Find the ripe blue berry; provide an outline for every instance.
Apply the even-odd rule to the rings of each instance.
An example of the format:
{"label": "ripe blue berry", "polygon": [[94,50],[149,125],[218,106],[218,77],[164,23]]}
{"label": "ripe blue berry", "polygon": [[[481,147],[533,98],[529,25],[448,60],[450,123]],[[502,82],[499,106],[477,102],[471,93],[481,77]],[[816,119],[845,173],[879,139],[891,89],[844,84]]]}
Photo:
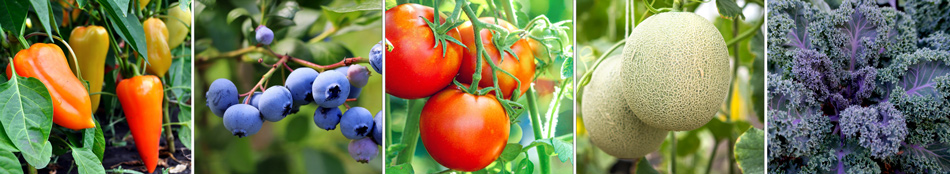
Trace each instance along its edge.
{"label": "ripe blue berry", "polygon": [[352,107],[345,112],[342,117],[340,123],[341,132],[346,138],[355,140],[363,138],[372,134],[374,123],[371,113],[366,109],[362,107]]}
{"label": "ripe blue berry", "polygon": [[[347,96],[348,99],[353,98],[358,98],[359,94],[360,95],[362,88],[363,87],[356,87],[351,83],[350,91],[348,95]],[[340,73],[347,74],[348,76],[349,72],[350,66],[344,66],[331,70],[333,71],[342,72]],[[349,81],[349,79],[351,78],[347,77]]]}
{"label": "ripe blue berry", "polygon": [[298,68],[289,74],[285,83],[285,87],[289,89],[293,97],[294,104],[295,106],[308,104],[313,101],[312,94],[312,86],[314,79],[320,74],[311,68],[305,67],[301,67],[303,68]]}
{"label": "ripe blue berry", "polygon": [[347,73],[347,77],[352,87],[353,86],[359,88],[366,86],[370,73],[368,69],[364,66],[360,65],[352,65],[348,68]]}
{"label": "ripe blue berry", "polygon": [[348,150],[352,158],[361,163],[366,163],[373,159],[377,156],[379,147],[375,144],[371,138],[365,138],[357,140],[351,140],[348,146]]}
{"label": "ripe blue berry", "polygon": [[362,90],[362,88],[353,87],[351,86],[350,92],[347,96],[348,100],[350,98],[358,98]]}
{"label": "ripe blue berry", "polygon": [[290,113],[292,108],[292,97],[290,91],[285,87],[277,85],[269,88],[261,95],[259,106],[261,114],[265,120],[269,121],[274,122],[280,121]]}
{"label": "ripe blue berry", "polygon": [[314,101],[316,104],[322,107],[336,107],[341,105],[345,102],[350,91],[350,85],[344,74],[336,71],[327,71],[315,78],[312,88],[312,93]]}
{"label": "ripe blue berry", "polygon": [[263,123],[263,121],[260,115],[260,111],[256,108],[250,105],[244,104],[237,104],[230,107],[224,114],[224,124],[225,128],[229,130],[234,135],[239,137],[244,137],[253,135],[257,133],[260,129]]}
{"label": "ripe blue berry", "polygon": [[221,78],[223,79],[218,79],[213,82],[206,93],[206,104],[211,110],[214,114],[220,117],[224,115],[225,111],[232,105],[238,104],[238,94],[236,86],[230,80]]}
{"label": "ripe blue berry", "polygon": [[384,41],[380,41],[380,42],[373,46],[369,54],[370,63],[373,68],[377,73],[382,74],[383,72],[381,68],[382,68],[383,60],[383,56],[385,49],[385,45]]}
{"label": "ripe blue berry", "polygon": [[[260,97],[262,94],[262,92],[254,92],[249,102],[247,103],[255,107],[259,108]],[[240,103],[244,103],[247,98],[247,96],[239,101]]]}
{"label": "ripe blue berry", "polygon": [[265,45],[269,45],[273,42],[274,35],[273,31],[267,27],[263,25],[261,25],[256,28],[256,35],[255,37],[259,44],[260,43],[261,43]]}
{"label": "ripe blue berry", "polygon": [[382,141],[381,141],[383,137],[382,132],[383,131],[382,127],[383,123],[384,125],[383,118],[384,115],[382,111],[378,111],[373,120],[375,125],[373,131],[372,135],[374,142],[378,145],[382,145]]}
{"label": "ripe blue berry", "polygon": [[319,107],[315,112],[313,118],[314,122],[319,128],[327,130],[331,130],[335,129],[337,124],[339,123],[342,116],[343,115],[338,107],[333,107],[329,108]]}

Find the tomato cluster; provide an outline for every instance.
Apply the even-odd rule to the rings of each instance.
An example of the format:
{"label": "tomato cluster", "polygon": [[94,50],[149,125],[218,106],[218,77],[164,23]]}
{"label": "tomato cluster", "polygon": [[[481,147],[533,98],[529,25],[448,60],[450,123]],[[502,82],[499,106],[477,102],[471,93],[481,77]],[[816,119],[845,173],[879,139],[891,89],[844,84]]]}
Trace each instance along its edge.
{"label": "tomato cluster", "polygon": [[[393,96],[408,99],[417,99],[429,97],[421,112],[419,126],[421,139],[427,150],[434,160],[448,168],[461,171],[474,171],[482,169],[497,159],[501,154],[507,142],[510,129],[509,117],[493,92],[485,95],[470,94],[451,82],[455,79],[466,86],[471,85],[473,76],[476,71],[477,53],[473,24],[469,21],[455,28],[448,29],[446,36],[460,41],[463,45],[449,41],[443,43],[436,40],[440,37],[434,32],[427,22],[434,22],[436,12],[433,8],[417,4],[402,4],[385,11],[386,38],[394,47],[386,52],[386,92]],[[498,85],[505,99],[511,99],[517,88],[518,96],[525,94],[533,79],[535,71],[535,56],[528,39],[522,38],[510,46],[510,52],[500,52],[494,43],[492,30],[482,28],[480,32],[480,40],[491,61],[501,69],[512,74],[516,79],[499,71],[494,71],[487,61],[482,61],[481,78],[478,83],[481,88],[494,86],[493,75],[498,78]],[[491,18],[480,18],[481,23],[496,24],[510,31],[519,30],[516,26],[503,20]],[[446,22],[445,16],[439,15],[440,23]]]}

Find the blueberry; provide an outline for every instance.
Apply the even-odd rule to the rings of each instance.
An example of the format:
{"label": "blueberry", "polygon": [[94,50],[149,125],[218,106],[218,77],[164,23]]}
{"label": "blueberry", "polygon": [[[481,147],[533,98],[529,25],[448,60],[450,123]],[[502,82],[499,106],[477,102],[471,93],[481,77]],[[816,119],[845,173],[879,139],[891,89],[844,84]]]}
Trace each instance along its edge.
{"label": "blueberry", "polygon": [[368,69],[364,66],[360,65],[352,65],[348,68],[347,73],[347,77],[352,86],[359,88],[366,86],[370,73]]}
{"label": "blueberry", "polygon": [[350,91],[350,85],[344,74],[336,71],[327,71],[315,78],[312,88],[312,93],[314,102],[322,107],[336,107],[341,105],[345,102]]}
{"label": "blueberry", "polygon": [[240,137],[244,137],[253,135],[257,133],[260,129],[263,123],[263,121],[260,115],[260,111],[256,108],[250,105],[244,104],[237,104],[230,107],[224,114],[224,124],[225,128],[232,132],[233,135]]}
{"label": "blueberry", "polygon": [[362,107],[352,107],[345,112],[342,117],[340,123],[341,132],[346,138],[355,140],[363,138],[372,134],[374,123],[371,113],[366,109]]}
{"label": "blueberry", "polygon": [[362,88],[352,87],[351,88],[349,94],[347,96],[348,100],[350,98],[358,98],[362,90]]}
{"label": "blueberry", "polygon": [[[249,104],[255,107],[259,108],[259,105],[260,97],[262,94],[262,92],[254,92],[252,96],[252,97],[248,103]],[[244,103],[247,98],[247,96],[239,101],[240,103]]]}
{"label": "blueberry", "polygon": [[369,138],[364,138],[357,140],[351,140],[348,146],[348,150],[350,154],[350,156],[358,162],[362,163],[366,163],[373,159],[377,156],[379,147]]}
{"label": "blueberry", "polygon": [[373,130],[372,135],[374,142],[378,145],[382,145],[382,141],[381,141],[383,137],[382,132],[383,131],[382,126],[384,124],[383,119],[384,116],[383,111],[378,111],[373,120],[375,125]]}
{"label": "blueberry", "polygon": [[273,42],[274,35],[273,31],[267,27],[263,25],[261,25],[256,28],[256,35],[255,37],[259,44],[260,43],[261,43],[265,45],[269,45]]}
{"label": "blueberry", "polygon": [[211,110],[214,114],[220,117],[224,115],[225,111],[231,106],[239,103],[238,100],[238,94],[236,86],[230,80],[221,78],[223,79],[218,79],[213,82],[206,93],[206,104]]}
{"label": "blueberry", "polygon": [[[348,99],[353,98],[358,98],[359,94],[360,95],[362,87],[354,87],[352,83],[351,82],[351,86],[349,94],[347,96]],[[349,72],[350,66],[343,66],[332,70],[332,71],[336,71],[344,74],[348,74]],[[349,81],[349,76],[348,79]]]}
{"label": "blueberry", "polygon": [[289,89],[293,97],[294,104],[295,106],[308,104],[313,101],[312,95],[311,94],[312,90],[311,90],[314,79],[320,74],[311,68],[305,67],[301,67],[303,68],[298,68],[289,74],[285,83],[285,87]]}
{"label": "blueberry", "polygon": [[277,85],[269,88],[261,95],[259,106],[261,114],[265,120],[269,121],[274,122],[280,121],[290,113],[292,109],[292,99],[290,91],[285,87]]}
{"label": "blueberry", "polygon": [[377,73],[382,74],[383,72],[381,68],[382,68],[383,60],[383,56],[385,49],[385,45],[384,41],[380,41],[380,42],[373,46],[369,54],[370,63],[373,68]]}
{"label": "blueberry", "polygon": [[313,118],[314,122],[319,128],[327,130],[332,130],[336,128],[336,126],[340,121],[342,114],[338,107],[333,107],[329,108],[319,107],[315,112]]}

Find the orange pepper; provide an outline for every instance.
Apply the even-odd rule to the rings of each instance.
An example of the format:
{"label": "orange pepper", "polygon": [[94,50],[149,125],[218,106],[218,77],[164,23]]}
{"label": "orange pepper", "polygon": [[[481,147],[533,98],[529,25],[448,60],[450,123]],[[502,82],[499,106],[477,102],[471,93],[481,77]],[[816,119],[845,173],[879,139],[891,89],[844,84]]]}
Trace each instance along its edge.
{"label": "orange pepper", "polygon": [[149,174],[153,172],[158,160],[159,144],[161,138],[163,113],[162,106],[164,91],[162,84],[159,78],[153,75],[142,75],[123,80],[119,82],[116,88],[116,92],[123,109],[139,154],[146,166]]}
{"label": "orange pepper", "polygon": [[169,32],[164,22],[156,18],[148,18],[143,24],[146,40],[148,55],[148,62],[147,66],[143,61],[141,65],[145,68],[147,72],[158,76],[163,77],[169,68],[171,64],[172,59],[168,42],[168,38]]}
{"label": "orange pepper", "polygon": [[[36,43],[29,48],[19,51],[11,63],[16,67],[17,75],[25,77],[31,77],[39,79],[45,86],[49,92],[54,109],[53,120],[56,124],[70,129],[77,130],[95,127],[91,112],[91,103],[89,95],[84,86],[72,72],[68,66],[65,55],[60,47],[54,44]],[[13,75],[9,66],[6,71],[8,79]]]}
{"label": "orange pepper", "polygon": [[[89,81],[89,93],[101,92],[103,86],[102,84],[104,76],[105,64],[110,44],[109,35],[105,28],[93,25],[87,27],[83,26],[77,27],[71,33],[69,40],[70,45],[74,48],[74,52],[79,63],[79,67],[83,79]],[[91,95],[92,107],[92,112],[95,113],[98,108],[101,95]],[[72,58],[67,60],[70,62],[70,67],[74,67],[75,63]]]}

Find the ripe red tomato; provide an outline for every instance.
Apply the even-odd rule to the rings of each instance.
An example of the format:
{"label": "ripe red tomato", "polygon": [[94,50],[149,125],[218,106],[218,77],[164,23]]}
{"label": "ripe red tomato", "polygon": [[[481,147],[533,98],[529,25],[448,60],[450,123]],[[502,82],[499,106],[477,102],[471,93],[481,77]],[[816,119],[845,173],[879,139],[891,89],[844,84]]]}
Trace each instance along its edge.
{"label": "ripe red tomato", "polygon": [[[525,93],[529,87],[535,72],[535,57],[527,39],[521,39],[511,46],[512,51],[518,56],[517,61],[511,53],[505,52],[503,61],[501,61],[498,50],[494,45],[492,38],[492,32],[488,29],[481,29],[480,34],[481,40],[491,59],[497,66],[517,77],[521,83],[519,96]],[[471,22],[467,22],[457,27],[462,35],[462,41],[468,48],[463,56],[461,67],[457,80],[462,83],[471,84],[472,80],[472,76],[475,72],[477,51],[474,39],[474,31]],[[515,90],[518,85],[514,78],[499,71],[495,73],[498,77],[499,86],[504,92],[504,98],[510,99]],[[481,74],[482,78],[479,82],[479,87],[487,87],[494,86],[491,74],[491,68],[487,62],[482,62],[482,70]],[[503,20],[498,19],[499,25],[511,31],[518,30],[515,26]],[[486,17],[484,18],[479,18],[480,21],[494,24],[494,19]]]}
{"label": "ripe red tomato", "polygon": [[435,161],[450,169],[465,171],[474,171],[482,169],[498,158],[504,149],[509,135],[510,125],[508,116],[500,103],[491,94],[478,96],[464,92],[453,85],[432,96],[425,104],[421,113],[419,126],[421,139],[426,149]]}
{"label": "ripe red tomato", "polygon": [[[460,45],[447,41],[447,46],[441,44],[437,47],[434,47],[436,43],[431,29],[420,16],[429,21],[434,21],[434,12],[433,8],[415,4],[402,4],[387,10],[385,14],[386,26],[385,38],[393,44],[394,49],[385,53],[386,61],[385,65],[386,83],[386,92],[394,96],[407,99],[416,99],[430,96],[449,85],[457,73],[460,66],[461,55],[464,48]],[[461,38],[456,28],[451,30],[447,33],[456,39]],[[444,16],[439,15],[440,22],[445,22]],[[443,58],[443,47],[447,47]]]}

